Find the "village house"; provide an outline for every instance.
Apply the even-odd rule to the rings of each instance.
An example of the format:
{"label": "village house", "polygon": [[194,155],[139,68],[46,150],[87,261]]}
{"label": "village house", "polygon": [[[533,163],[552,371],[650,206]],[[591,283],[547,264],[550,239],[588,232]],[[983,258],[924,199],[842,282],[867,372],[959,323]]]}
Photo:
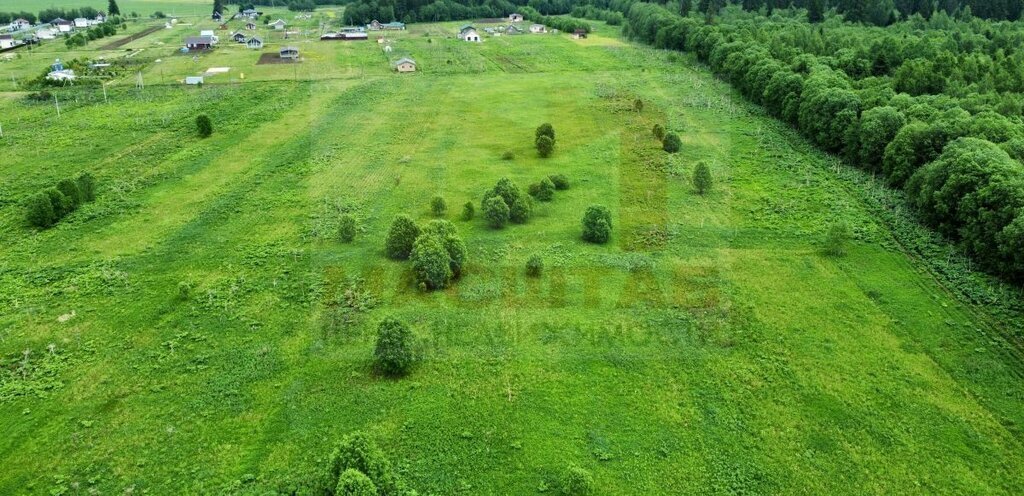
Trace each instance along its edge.
{"label": "village house", "polygon": [[578,28],[573,32],[572,37],[574,39],[583,39],[587,38],[587,31],[581,28]]}
{"label": "village house", "polygon": [[365,26],[367,30],[375,31],[384,30],[406,30],[406,25],[401,22],[394,21],[387,23],[382,23],[377,20],[374,20],[370,23]]}
{"label": "village house", "polygon": [[518,13],[513,13],[509,15],[509,21],[514,23],[515,22],[522,22],[524,19],[523,15],[522,15]]}
{"label": "village house", "polygon": [[51,24],[56,27],[59,33],[68,33],[72,31],[73,27],[73,23],[69,21],[59,18],[52,21],[51,20]]}
{"label": "village house", "polygon": [[269,24],[273,29],[278,30],[282,30],[287,26],[286,22],[281,19],[279,19]]}
{"label": "village house", "polygon": [[248,22],[247,24],[246,22],[245,28],[248,30],[255,30],[257,26],[256,25],[256,24],[252,22]]}
{"label": "village house", "polygon": [[248,38],[244,33],[236,31],[236,32],[231,35],[231,39],[236,42],[239,43],[245,43],[248,39]]}
{"label": "village house", "polygon": [[241,12],[241,16],[251,19],[256,19],[259,17],[260,13],[253,9],[246,9]]}
{"label": "village house", "polygon": [[185,85],[195,85],[200,86],[204,84],[204,78],[201,76],[187,76],[185,79]]}
{"label": "village house", "polygon": [[537,34],[542,34],[547,32],[546,28],[544,25],[538,24],[532,24],[529,29],[530,33]]}
{"label": "village house", "polygon": [[85,18],[77,18],[73,20],[75,29],[84,29],[89,27],[89,20]]}
{"label": "village house", "polygon": [[212,20],[219,21],[223,19],[222,13],[218,11],[214,11],[211,16]]}
{"label": "village house", "polygon": [[262,49],[264,44],[263,39],[257,36],[254,36],[246,42],[246,46],[251,49]]}
{"label": "village house", "polygon": [[200,37],[207,37],[211,39],[212,44],[216,44],[219,42],[219,38],[213,30],[200,30]]}
{"label": "village house", "polygon": [[213,40],[208,36],[199,36],[197,37],[190,37],[185,40],[185,47],[189,50],[208,50],[213,48]]}
{"label": "village house", "polygon": [[107,18],[107,17],[106,13],[102,12],[98,12],[95,18],[95,20],[101,23],[106,22]]}
{"label": "village house", "polygon": [[16,31],[24,29],[31,27],[31,23],[25,19],[19,18],[11,22],[10,27],[11,31]]}
{"label": "village house", "polygon": [[416,72],[416,62],[410,58],[405,57],[400,59],[395,63],[395,68],[398,73]]}
{"label": "village house", "polygon": [[279,57],[283,59],[287,59],[296,60],[299,58],[299,48],[292,46],[287,46],[281,48],[279,52]]}
{"label": "village house", "polygon": [[523,34],[523,30],[517,26],[515,25],[509,25],[506,29],[506,34],[513,35]]}
{"label": "village house", "polygon": [[481,37],[472,25],[466,25],[459,29],[458,38],[463,41],[474,42],[481,42]]}
{"label": "village house", "polygon": [[0,50],[4,50],[13,48],[19,45],[17,41],[13,39],[13,36],[9,34],[0,35]]}

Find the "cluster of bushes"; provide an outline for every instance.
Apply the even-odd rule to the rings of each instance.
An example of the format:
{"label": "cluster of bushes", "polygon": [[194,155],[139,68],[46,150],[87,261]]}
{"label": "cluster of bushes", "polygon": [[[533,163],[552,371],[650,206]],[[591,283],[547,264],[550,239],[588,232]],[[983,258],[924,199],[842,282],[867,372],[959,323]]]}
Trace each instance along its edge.
{"label": "cluster of bushes", "polygon": [[26,219],[30,225],[40,228],[46,228],[54,225],[67,215],[74,211],[81,205],[95,200],[95,180],[89,173],[84,173],[76,179],[65,179],[58,182],[54,187],[48,188],[30,197],[26,206]]}
{"label": "cluster of bushes", "polygon": [[[662,47],[690,51],[733,84],[740,92],[801,132],[825,151],[841,154],[850,163],[881,176],[893,187],[904,187],[924,222],[957,241],[989,270],[1014,281],[1024,280],[1024,263],[1013,247],[1024,245],[1024,202],[1024,186],[1016,180],[1024,174],[1024,131],[1020,125],[1021,109],[1019,95],[995,92],[997,78],[1006,89],[1024,90],[1024,53],[1003,54],[1003,49],[1024,35],[1023,27],[992,24],[977,20],[964,24],[939,13],[929,20],[915,19],[885,29],[838,25],[828,30],[817,30],[805,21],[780,22],[749,15],[722,18],[714,25],[694,17],[682,17],[655,4],[633,3],[628,7],[626,34]],[[953,209],[952,199],[966,203]],[[938,90],[949,94],[931,95]]]}
{"label": "cluster of bushes", "polygon": [[553,200],[555,191],[569,189],[569,181],[564,175],[560,174],[548,176],[535,183],[530,184],[528,188],[528,194],[536,200],[545,202]]}
{"label": "cluster of bushes", "polygon": [[331,493],[336,495],[355,496],[400,496],[410,493],[405,484],[390,461],[372,439],[364,433],[356,432],[345,437],[330,456],[330,476],[332,481],[336,481],[336,485]]}
{"label": "cluster of bushes", "polygon": [[680,150],[682,145],[680,137],[677,133],[668,131],[660,124],[655,124],[652,130],[653,134],[662,144],[663,150],[669,153],[676,153]]}
{"label": "cluster of bushes", "polygon": [[597,8],[591,5],[578,6],[572,9],[571,13],[572,17],[600,20],[605,22],[609,25],[617,26],[623,24],[624,20],[622,13],[616,11]]}
{"label": "cluster of bushes", "polygon": [[[592,29],[589,23],[575,18],[550,15],[546,15],[533,6],[542,7],[532,1],[529,6],[522,7],[520,11],[525,18],[537,23],[565,32],[571,33],[578,29],[582,30],[589,33]],[[548,11],[549,14],[563,14],[568,12],[569,10],[558,8],[554,12]],[[571,5],[567,8],[571,9]]]}
{"label": "cluster of bushes", "polygon": [[117,17],[111,17],[103,23],[92,27],[83,32],[79,32],[65,39],[65,45],[69,48],[85,46],[88,42],[117,34],[117,29],[123,22]]}
{"label": "cluster of bushes", "polygon": [[532,201],[528,195],[523,194],[517,185],[507,178],[501,178],[494,187],[486,191],[481,202],[481,210],[490,226],[497,229],[503,228],[509,222],[520,224],[526,223],[532,215]]}
{"label": "cluster of bushes", "polygon": [[610,239],[612,228],[612,221],[610,212],[607,207],[600,205],[591,205],[586,211],[582,220],[582,236],[585,241],[598,244],[604,244]]}
{"label": "cluster of bushes", "polygon": [[468,253],[464,243],[453,225],[445,220],[433,220],[422,228],[406,215],[398,215],[393,221],[386,238],[385,251],[388,257],[398,260],[411,259],[417,283],[422,290],[444,289],[453,280],[458,279],[461,275],[467,259]]}

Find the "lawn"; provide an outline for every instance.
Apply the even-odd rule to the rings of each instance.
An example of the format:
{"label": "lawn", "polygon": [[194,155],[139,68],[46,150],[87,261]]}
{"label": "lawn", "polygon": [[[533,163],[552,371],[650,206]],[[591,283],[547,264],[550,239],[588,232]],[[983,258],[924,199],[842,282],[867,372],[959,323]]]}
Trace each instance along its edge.
{"label": "lawn", "polygon": [[[592,471],[598,494],[785,493],[1020,493],[1022,488],[1023,367],[999,331],[1020,326],[958,300],[895,243],[891,228],[873,215],[874,187],[836,174],[832,160],[740,98],[689,59],[627,43],[609,26],[580,42],[563,35],[504,36],[476,45],[453,40],[455,23],[419,25],[393,35],[390,55],[376,43],[296,41],[305,58],[301,64],[256,66],[256,52],[228,45],[194,59],[173,54],[180,33],[156,33],[127,47],[152,51],[141,91],[130,77],[110,84],[107,104],[96,88],[56,89],[64,107],[1,92],[4,163],[0,171],[0,447],[0,493],[263,494],[314,486],[325,470],[328,453],[344,435],[368,432],[419,494],[556,494],[557,480],[570,464]],[[432,196],[441,195],[470,252],[467,273],[447,290],[423,294],[414,283],[410,264],[384,258],[384,236],[395,214],[428,223]],[[567,175],[573,186],[536,207],[530,223],[493,230],[480,218],[462,221],[457,214],[503,176],[526,186],[555,172]],[[86,170],[98,178],[98,198],[44,232],[26,227],[22,203],[29,195]],[[375,374],[371,360],[376,324],[389,315],[411,324],[424,356],[407,377],[392,380]],[[580,240],[580,217],[590,204],[605,204],[613,213],[613,241],[597,246]],[[857,233],[845,258],[823,256],[820,242],[835,219],[845,219]],[[534,128],[546,121],[557,130],[556,152],[542,160],[533,149]],[[697,195],[688,180],[696,162],[708,162],[716,184],[708,195]],[[666,155],[650,131],[657,122],[682,136],[682,152]],[[337,241],[337,219],[343,211],[357,216],[360,233],[351,245]],[[176,81],[219,65],[233,68],[198,89]],[[391,58],[415,57],[420,72],[400,75],[388,70]],[[194,118],[209,114],[216,130],[207,140],[196,137]],[[525,260],[537,252],[546,262],[541,278],[526,277]]]}

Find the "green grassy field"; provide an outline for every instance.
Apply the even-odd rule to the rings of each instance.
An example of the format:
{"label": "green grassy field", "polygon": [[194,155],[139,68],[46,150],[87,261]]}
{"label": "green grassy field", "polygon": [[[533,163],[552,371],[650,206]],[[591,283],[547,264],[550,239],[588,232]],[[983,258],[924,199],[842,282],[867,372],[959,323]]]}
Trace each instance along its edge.
{"label": "green grassy field", "polygon": [[[14,92],[1,93],[0,294],[0,493],[264,494],[301,488],[324,472],[327,455],[341,437],[357,430],[371,434],[419,494],[525,494],[554,491],[555,481],[571,463],[592,471],[599,494],[780,493],[1021,493],[1022,487],[1023,368],[999,331],[1020,327],[958,300],[895,243],[889,227],[873,217],[873,189],[835,175],[835,164],[685,58],[625,43],[607,26],[586,41],[556,35],[491,38],[479,46],[455,41],[452,24],[418,26],[393,36],[395,51],[385,55],[376,43],[298,42],[306,59],[299,65],[256,66],[256,53],[232,47],[146,66],[144,91],[130,78],[110,84],[108,104],[96,88],[59,89],[63,113]],[[439,193],[471,254],[466,275],[446,291],[424,294],[414,287],[409,263],[388,261],[382,251],[390,219],[403,212],[424,223],[431,219],[428,200]],[[530,223],[492,231],[481,219],[458,221],[457,210],[504,176],[524,187],[553,172],[567,175],[573,187],[538,207]],[[98,177],[98,198],[50,229],[38,232],[24,225],[22,202],[28,195],[85,170]],[[388,315],[411,323],[425,356],[408,377],[388,380],[374,374],[371,361],[375,325]],[[606,204],[614,214],[613,242],[601,247],[580,240],[580,217],[589,204]],[[824,231],[838,218],[853,224],[857,238],[843,259],[819,254]],[[558,142],[555,156],[541,160],[531,148],[535,126],[552,122]],[[695,194],[688,177],[699,159],[710,163],[717,186],[706,197]],[[684,150],[670,157],[649,131],[657,122],[681,133]],[[200,88],[186,88],[173,81],[217,65],[233,68]],[[335,241],[339,213],[355,213],[361,232],[352,245]],[[180,32],[133,42],[167,58]],[[416,57],[421,72],[399,76],[389,71],[389,57]],[[541,278],[526,277],[523,264],[532,253],[542,253],[547,266]],[[205,141],[195,137],[194,118],[210,114],[216,131]],[[178,296],[182,282],[195,286],[187,300]],[[642,114],[632,110],[636,97],[646,102]]]}
{"label": "green grassy field", "polygon": [[[212,2],[204,0],[119,0],[118,5],[122,13],[126,15],[136,11],[140,16],[148,16],[154,12],[161,11],[169,15],[181,15],[185,16],[201,14],[208,15],[212,9]],[[106,11],[109,3],[105,0],[73,0],[45,1],[41,2],[32,0],[3,0],[0,4],[0,11],[20,12],[21,11],[36,12],[51,7],[68,9],[72,8],[91,7],[101,11]]]}

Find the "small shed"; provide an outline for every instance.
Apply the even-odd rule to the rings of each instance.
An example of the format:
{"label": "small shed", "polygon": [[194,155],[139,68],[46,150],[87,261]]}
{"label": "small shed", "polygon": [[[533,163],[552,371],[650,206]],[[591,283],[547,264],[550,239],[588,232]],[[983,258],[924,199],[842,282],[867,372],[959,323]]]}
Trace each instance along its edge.
{"label": "small shed", "polygon": [[518,13],[513,13],[509,15],[509,21],[512,22],[522,22],[524,19],[523,15],[522,15]]}
{"label": "small shed", "polygon": [[515,25],[511,25],[506,28],[506,34],[515,35],[522,34],[523,30],[517,26]]}
{"label": "small shed", "polygon": [[204,82],[204,78],[201,76],[190,76],[185,78],[185,85],[202,85]]}
{"label": "small shed", "polygon": [[9,49],[18,46],[18,41],[14,40],[12,35],[7,34],[3,35],[0,35],[0,50]]}
{"label": "small shed", "polygon": [[253,37],[249,39],[246,43],[247,47],[251,49],[262,49],[264,44],[263,39],[257,36],[253,36]]}
{"label": "small shed", "polygon": [[285,59],[297,60],[299,57],[299,48],[292,46],[285,46],[280,49],[279,54],[280,58]]}
{"label": "small shed", "polygon": [[529,29],[530,32],[534,34],[539,34],[546,33],[547,31],[545,26],[541,24],[532,24]]}
{"label": "small shed", "polygon": [[401,73],[416,72],[416,62],[410,58],[406,57],[398,60],[395,64],[395,68],[397,72]]}
{"label": "small shed", "polygon": [[287,26],[286,22],[281,19],[279,19],[269,24],[273,29],[278,30],[282,30]]}
{"label": "small shed", "polygon": [[481,42],[481,37],[472,25],[466,25],[461,27],[458,34],[458,38],[463,41],[474,42]]}
{"label": "small shed", "polygon": [[256,25],[256,24],[252,22],[248,22],[247,24],[246,22],[245,28],[248,30],[255,30],[257,26]]}
{"label": "small shed", "polygon": [[587,34],[586,30],[578,28],[573,32],[572,37],[574,39],[583,39],[587,38]]}

